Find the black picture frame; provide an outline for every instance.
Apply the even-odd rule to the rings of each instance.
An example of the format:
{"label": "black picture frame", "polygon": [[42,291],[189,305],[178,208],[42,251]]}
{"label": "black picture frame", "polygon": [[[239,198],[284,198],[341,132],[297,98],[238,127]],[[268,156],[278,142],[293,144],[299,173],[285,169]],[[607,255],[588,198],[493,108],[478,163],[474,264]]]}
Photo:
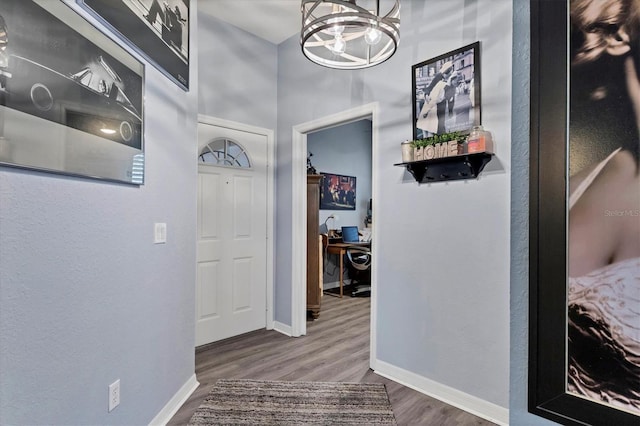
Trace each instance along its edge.
{"label": "black picture frame", "polygon": [[136,51],[160,71],[184,90],[189,91],[189,60],[191,0],[76,0],[78,4],[95,17],[106,26],[125,43]]}
{"label": "black picture frame", "polygon": [[[414,140],[421,139],[432,135],[456,131],[469,132],[473,126],[481,124],[481,90],[480,67],[480,41],[468,45],[414,65],[411,69],[412,79],[412,112],[413,134]],[[425,97],[433,92],[428,102]],[[442,79],[443,71],[444,67],[445,73]]]}
{"label": "black picture frame", "polygon": [[323,177],[320,189],[320,210],[356,210],[356,177],[323,172],[319,172]]}
{"label": "black picture frame", "polygon": [[567,355],[568,351],[567,288],[568,267],[567,262],[567,201],[569,124],[568,55],[568,0],[531,0],[531,117],[530,140],[530,227],[529,348],[528,407],[529,412],[565,425],[605,424],[616,425],[638,425],[640,416],[567,392]]}
{"label": "black picture frame", "polygon": [[0,55],[0,166],[19,168],[139,185],[144,184],[144,64],[112,40],[108,38],[70,7],[62,2],[42,0],[3,0],[0,4],[0,21],[3,49]]}

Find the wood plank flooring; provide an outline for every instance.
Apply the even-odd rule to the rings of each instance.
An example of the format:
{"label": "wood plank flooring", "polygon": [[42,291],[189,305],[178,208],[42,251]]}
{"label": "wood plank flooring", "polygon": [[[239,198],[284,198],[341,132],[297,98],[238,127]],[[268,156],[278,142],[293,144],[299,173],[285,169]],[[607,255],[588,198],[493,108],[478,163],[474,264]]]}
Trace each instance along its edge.
{"label": "wood plank flooring", "polygon": [[169,425],[185,425],[219,378],[303,381],[323,381],[381,383],[385,384],[399,425],[436,425],[440,426],[469,425],[494,425],[489,422],[375,374],[368,366],[369,358],[369,325],[370,298],[335,297],[326,294],[322,300],[322,307],[319,319],[307,322],[307,336],[291,338],[274,331],[260,330],[197,348],[195,355],[196,376],[200,384],[198,388],[170,421]]}

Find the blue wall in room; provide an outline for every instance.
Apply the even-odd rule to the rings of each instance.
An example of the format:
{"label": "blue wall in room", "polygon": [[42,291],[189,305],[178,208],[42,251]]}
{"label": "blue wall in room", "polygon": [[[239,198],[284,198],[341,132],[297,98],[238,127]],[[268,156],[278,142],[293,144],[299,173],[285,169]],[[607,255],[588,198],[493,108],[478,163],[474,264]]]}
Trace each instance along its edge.
{"label": "blue wall in room", "polygon": [[354,225],[361,228],[365,226],[364,222],[372,192],[371,187],[371,123],[368,119],[355,122],[319,131],[308,135],[307,140],[307,149],[314,154],[311,160],[318,173],[325,172],[356,177],[356,211],[342,210],[320,210],[320,224],[324,223],[329,215],[334,214],[338,216],[338,220],[331,220],[327,225],[334,226],[338,229],[342,226]]}

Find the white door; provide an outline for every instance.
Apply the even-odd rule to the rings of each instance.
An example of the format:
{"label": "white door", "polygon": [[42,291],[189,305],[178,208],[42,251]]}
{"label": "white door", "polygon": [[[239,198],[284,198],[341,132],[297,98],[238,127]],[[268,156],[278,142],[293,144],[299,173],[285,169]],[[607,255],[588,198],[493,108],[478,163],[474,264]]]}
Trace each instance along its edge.
{"label": "white door", "polygon": [[198,123],[199,154],[198,189],[196,303],[196,347],[201,345],[266,327],[267,225],[267,136],[202,123]]}

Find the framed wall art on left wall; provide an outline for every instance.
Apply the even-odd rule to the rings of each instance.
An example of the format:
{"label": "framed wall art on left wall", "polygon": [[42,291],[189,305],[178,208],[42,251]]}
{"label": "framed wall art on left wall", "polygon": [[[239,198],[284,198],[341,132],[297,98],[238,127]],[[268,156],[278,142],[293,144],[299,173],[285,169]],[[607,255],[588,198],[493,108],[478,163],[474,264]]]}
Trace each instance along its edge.
{"label": "framed wall art on left wall", "polygon": [[189,67],[190,21],[190,0],[76,0],[76,2],[99,20],[124,42],[140,54],[156,68],[185,91],[189,90]]}
{"label": "framed wall art on left wall", "polygon": [[0,166],[17,167],[140,185],[144,183],[144,146],[143,99],[144,65],[125,50],[103,34],[63,2],[55,2],[44,0],[3,0],[0,4]]}

